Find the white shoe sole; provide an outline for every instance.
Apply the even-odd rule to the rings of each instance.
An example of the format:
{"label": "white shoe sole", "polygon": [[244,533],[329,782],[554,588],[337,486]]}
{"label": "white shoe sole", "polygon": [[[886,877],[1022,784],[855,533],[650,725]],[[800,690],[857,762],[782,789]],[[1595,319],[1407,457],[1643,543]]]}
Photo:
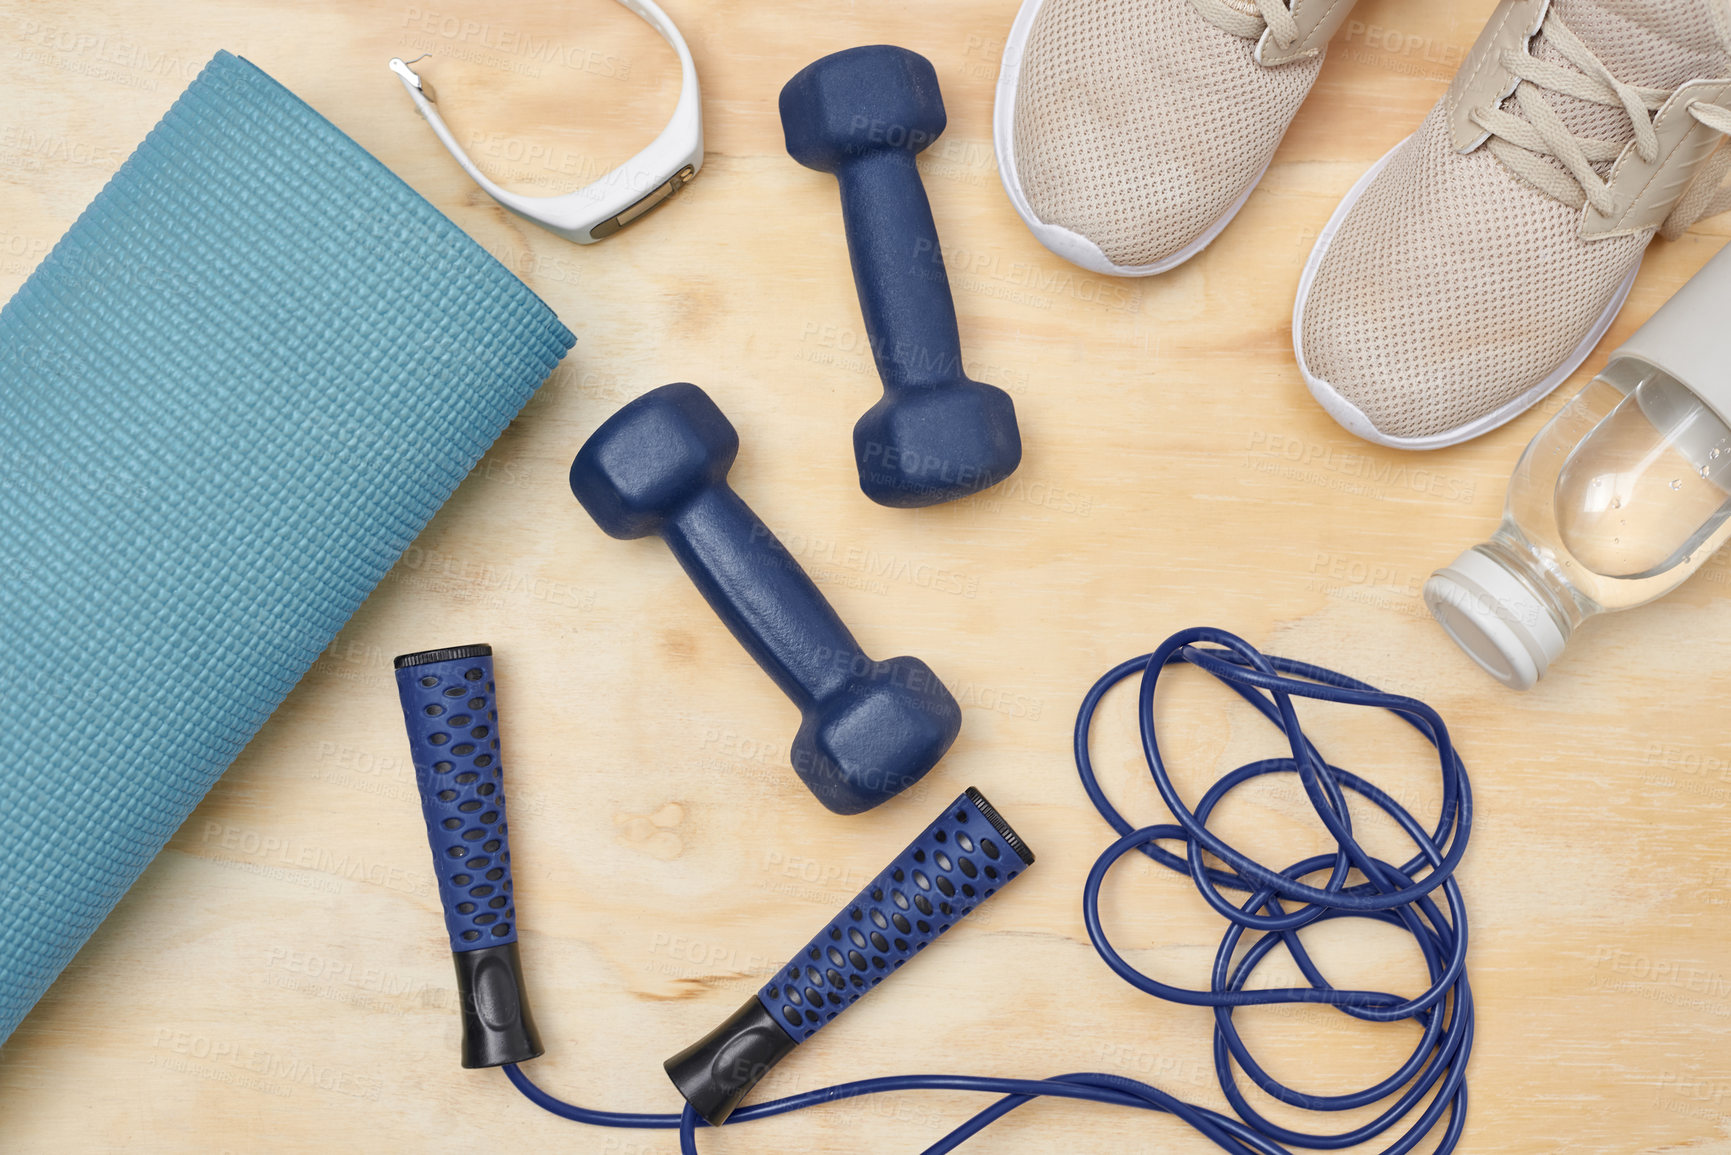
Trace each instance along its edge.
{"label": "white shoe sole", "polygon": [[1397,437],[1380,432],[1367,415],[1309,369],[1304,356],[1303,321],[1306,305],[1322,262],[1338,230],[1368,187],[1407,142],[1403,140],[1375,163],[1353,186],[1334,212],[1318,239],[1301,276],[1292,319],[1293,342],[1297,363],[1309,391],[1338,424],[1361,439],[1392,448],[1422,450],[1444,448],[1476,438],[1512,420],[1556,389],[1589,357],[1619,313],[1637,277],[1641,262],[1636,262],[1582,342],[1547,376],[1522,394],[1489,413],[1446,432],[1417,437]]}
{"label": "white shoe sole", "polygon": [[1114,264],[1092,240],[1070,229],[1041,221],[1028,204],[1017,175],[1013,145],[1015,112],[1020,68],[1026,42],[1044,0],[1024,0],[1007,38],[996,93],[993,118],[994,147],[1002,183],[1019,216],[1040,243],[1054,253],[1080,267],[1099,274],[1121,276],[1151,276],[1172,270],[1203,251],[1239,213],[1267,170],[1266,163],[1233,204],[1186,247],[1154,263],[1130,266]]}

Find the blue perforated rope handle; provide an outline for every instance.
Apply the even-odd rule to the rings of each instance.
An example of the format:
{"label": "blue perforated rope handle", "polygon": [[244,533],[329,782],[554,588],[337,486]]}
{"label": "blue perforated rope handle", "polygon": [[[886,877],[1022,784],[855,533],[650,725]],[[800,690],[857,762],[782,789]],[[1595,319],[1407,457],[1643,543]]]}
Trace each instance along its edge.
{"label": "blue perforated rope handle", "polygon": [[723,1124],[767,1071],[1032,864],[1035,858],[1025,843],[978,790],[970,788],[949,806],[756,994],[714,1031],[667,1061],[666,1070],[696,1116],[713,1125]]}
{"label": "blue perforated rope handle", "polygon": [[456,971],[463,1026],[462,1062],[469,1068],[520,1062],[543,1053],[528,1006],[520,962],[492,657],[489,645],[475,645],[403,655],[394,662],[414,770]]}
{"label": "blue perforated rope handle", "polygon": [[796,1041],[805,1041],[945,932],[1034,861],[1033,854],[978,790],[970,788],[907,847],[757,993],[759,1001]]}
{"label": "blue perforated rope handle", "polygon": [[398,667],[396,674],[417,784],[452,951],[460,952],[515,942],[517,935],[491,650],[485,645],[405,656],[428,660]]}

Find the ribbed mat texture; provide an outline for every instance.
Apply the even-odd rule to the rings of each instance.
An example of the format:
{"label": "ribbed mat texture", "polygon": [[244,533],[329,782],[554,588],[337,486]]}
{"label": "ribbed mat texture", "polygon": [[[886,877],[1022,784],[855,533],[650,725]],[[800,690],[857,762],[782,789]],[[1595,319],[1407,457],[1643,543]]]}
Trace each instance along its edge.
{"label": "ribbed mat texture", "polygon": [[573,336],[529,289],[422,198],[302,101],[245,60],[219,52],[0,313],[0,639],[14,674],[14,741],[0,758],[5,858],[0,884],[0,1043],[4,1040],[570,347]]}

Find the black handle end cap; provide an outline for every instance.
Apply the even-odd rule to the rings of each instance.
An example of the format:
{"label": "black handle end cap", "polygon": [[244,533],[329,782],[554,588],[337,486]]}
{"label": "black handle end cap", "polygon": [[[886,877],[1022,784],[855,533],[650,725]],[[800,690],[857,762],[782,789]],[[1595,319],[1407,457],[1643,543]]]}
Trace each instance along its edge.
{"label": "black handle end cap", "polygon": [[545,1053],[527,1001],[517,942],[505,944],[454,953],[463,1028],[461,1059],[463,1068],[483,1068],[523,1062]]}
{"label": "black handle end cap", "polygon": [[797,1046],[755,994],[733,1015],[704,1038],[666,1061],[664,1065],[671,1080],[700,1117],[711,1126],[720,1126],[764,1075]]}

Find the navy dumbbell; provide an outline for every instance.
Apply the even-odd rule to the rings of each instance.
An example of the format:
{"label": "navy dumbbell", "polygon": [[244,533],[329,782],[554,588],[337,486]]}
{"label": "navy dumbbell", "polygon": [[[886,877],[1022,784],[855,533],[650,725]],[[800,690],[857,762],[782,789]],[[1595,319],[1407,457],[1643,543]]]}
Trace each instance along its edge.
{"label": "navy dumbbell", "polygon": [[400,655],[394,663],[415,774],[456,970],[463,1027],[461,1062],[467,1069],[523,1062],[544,1053],[527,1001],[517,943],[517,926],[491,649],[485,644]]}
{"label": "navy dumbbell", "polygon": [[836,813],[853,814],[875,807],[918,780],[943,756],[960,730],[960,707],[934,673],[918,658],[900,657],[880,662],[868,657],[800,565],[730,487],[726,477],[738,451],[738,433],[710,398],[695,385],[679,383],[653,390],[627,404],[604,423],[579,450],[570,469],[570,485],[577,499],[605,532],[618,539],[660,535],[711,606],[748,652],[799,708],[803,719],[790,751],[793,767],[821,802]]}
{"label": "navy dumbbell", "polygon": [[720,1125],[770,1068],[939,937],[1036,860],[1031,850],[978,790],[969,788],[725,1023],[666,1062],[667,1073],[698,1115],[711,1125]]}
{"label": "navy dumbbell", "polygon": [[854,444],[861,488],[874,502],[893,507],[928,506],[982,490],[1008,477],[1020,463],[1021,443],[1012,399],[998,387],[970,380],[963,368],[957,319],[931,210],[914,158],[944,131],[946,118],[935,70],[926,58],[900,47],[881,45],[849,49],[817,60],[791,79],[779,95],[787,152],[802,165],[835,175],[839,181],[846,237],[867,334],[885,394],[854,426]]}

